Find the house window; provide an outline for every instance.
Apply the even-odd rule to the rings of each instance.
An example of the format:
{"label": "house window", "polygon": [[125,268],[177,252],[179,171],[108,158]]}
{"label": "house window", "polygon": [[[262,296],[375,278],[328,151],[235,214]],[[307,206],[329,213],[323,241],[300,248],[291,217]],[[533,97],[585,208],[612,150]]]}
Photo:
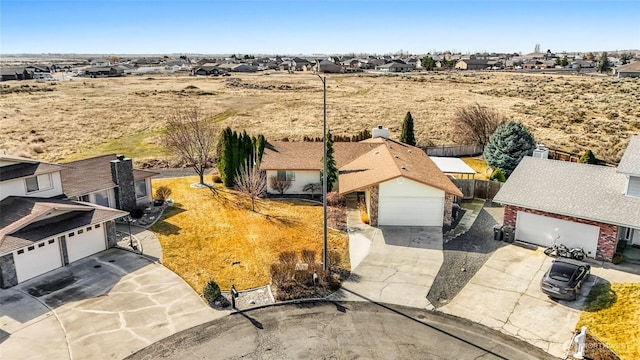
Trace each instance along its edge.
{"label": "house window", "polygon": [[38,247],[44,247],[45,245],[45,243],[43,242],[41,243],[40,244],[39,242]]}
{"label": "house window", "polygon": [[86,228],[86,231],[91,231],[93,228],[90,226]]}
{"label": "house window", "polygon": [[278,181],[295,181],[295,171],[277,171],[277,177]]}
{"label": "house window", "polygon": [[629,241],[631,241],[633,233],[633,229],[631,228],[624,228],[622,232],[622,240]]}
{"label": "house window", "polygon": [[77,232],[79,235],[83,233],[85,231],[83,229],[79,229]]}
{"label": "house window", "polygon": [[30,251],[34,250],[35,246],[29,246],[28,249],[28,251]]}
{"label": "house window", "polygon": [[95,203],[102,206],[109,207],[109,195],[107,190],[105,190],[94,193],[95,199]]}
{"label": "house window", "polygon": [[89,195],[82,195],[84,196],[80,196],[78,200],[84,202],[90,202],[89,197]]}
{"label": "house window", "polygon": [[44,174],[42,175],[34,176],[25,179],[27,193],[51,189],[53,186],[50,174]]}
{"label": "house window", "polygon": [[55,241],[55,239],[52,239],[48,240],[49,245],[50,244],[53,244]]}
{"label": "house window", "polygon": [[96,228],[100,228],[100,224],[96,224],[95,227]]}
{"label": "house window", "polygon": [[72,237],[75,236],[75,233],[71,232],[73,233],[69,233],[68,236],[68,237]]}
{"label": "house window", "polygon": [[24,253],[24,249],[21,249],[17,251],[17,254],[23,254]]}
{"label": "house window", "polygon": [[146,180],[135,181],[135,190],[136,198],[140,198],[148,196],[147,195],[147,187]]}

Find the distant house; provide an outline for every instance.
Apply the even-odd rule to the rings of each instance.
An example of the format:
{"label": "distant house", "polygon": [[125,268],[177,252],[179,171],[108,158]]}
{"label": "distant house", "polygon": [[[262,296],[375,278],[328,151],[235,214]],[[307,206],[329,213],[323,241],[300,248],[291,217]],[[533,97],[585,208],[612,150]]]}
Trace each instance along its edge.
{"label": "distant house", "polygon": [[33,79],[32,74],[28,72],[25,68],[15,67],[2,67],[0,70],[0,81],[22,80]]}
{"label": "distant house", "polygon": [[109,66],[107,67],[93,67],[85,69],[85,76],[92,77],[116,77],[124,75],[124,71],[122,68],[114,66]]}
{"label": "distant house", "polygon": [[490,67],[488,60],[484,59],[463,59],[465,60],[460,60],[456,63],[454,68],[458,70],[484,70]]}
{"label": "distant house", "polygon": [[[120,155],[110,154],[66,163],[60,173],[65,196],[71,199],[95,204],[107,207],[130,211],[139,206],[145,206],[152,202],[152,195],[151,178],[158,173],[133,168],[132,159]],[[87,174],[91,174],[91,180],[87,181]]]}
{"label": "distant house", "polygon": [[344,72],[344,68],[341,66],[336,64],[331,61],[327,60],[323,60],[318,63],[318,70],[319,72],[328,73],[339,73]]}
{"label": "distant house", "polygon": [[391,62],[389,63],[377,66],[376,69],[377,70],[384,72],[396,73],[405,72],[410,72],[415,70],[415,69],[414,65],[402,63],[400,62]]}
{"label": "distant house", "polygon": [[[462,193],[426,154],[422,149],[388,139],[388,130],[381,127],[372,130],[373,138],[355,143],[334,142],[334,158],[339,169],[338,180],[334,187],[342,194],[357,193],[362,196],[372,225],[439,226],[451,223],[451,214],[454,196],[463,197]],[[290,183],[287,194],[302,194],[304,186],[308,184],[319,183],[322,164],[322,142],[276,142],[267,144],[260,167],[267,172],[267,177]],[[268,192],[276,194],[277,190],[269,187]]]}
{"label": "distant house", "polygon": [[[117,240],[116,235],[115,220],[129,214],[124,211],[78,201],[64,200],[63,186],[60,173],[68,168],[65,166],[17,157],[2,155],[0,159],[0,226],[0,287],[8,288],[116,245]],[[90,182],[93,174],[86,173],[83,180]]]}
{"label": "distant house", "polygon": [[227,72],[254,72],[258,69],[248,64],[244,63],[235,64],[237,63],[233,63],[231,64],[220,64],[218,67],[219,70]]}
{"label": "distant house", "polygon": [[194,68],[193,73],[195,75],[205,76],[212,75],[218,75],[220,71],[219,66],[219,64],[215,63],[205,63],[201,65]]}
{"label": "distant house", "polygon": [[313,65],[309,60],[297,57],[296,57],[290,61],[290,70],[301,71],[309,70]]}
{"label": "distant house", "polygon": [[636,61],[636,62],[624,65],[618,66],[620,67],[615,68],[614,72],[617,77],[636,77],[634,78],[640,77],[640,61]]}

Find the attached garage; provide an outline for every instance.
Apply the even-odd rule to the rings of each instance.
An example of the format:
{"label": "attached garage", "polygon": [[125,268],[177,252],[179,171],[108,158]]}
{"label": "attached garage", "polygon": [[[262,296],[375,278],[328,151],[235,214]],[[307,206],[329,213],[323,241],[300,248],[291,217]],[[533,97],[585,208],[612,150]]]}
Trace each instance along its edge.
{"label": "attached garage", "polygon": [[521,241],[546,247],[552,244],[555,238],[559,236],[558,243],[562,244],[568,247],[579,247],[583,249],[588,257],[595,258],[598,241],[600,234],[600,228],[597,226],[559,219],[541,215],[534,214],[522,211],[518,211],[516,221],[516,231],[515,238]]}
{"label": "attached garage", "polygon": [[19,283],[63,266],[59,240],[54,238],[35,243],[27,247],[16,250],[13,255],[17,279]]}
{"label": "attached garage", "polygon": [[92,255],[106,249],[106,242],[103,227],[98,224],[97,225],[84,228],[68,234],[66,239],[68,259],[70,263]]}
{"label": "attached garage", "polygon": [[444,202],[445,192],[441,190],[401,177],[380,184],[379,189],[379,196],[378,225],[415,226],[442,226],[444,213]]}

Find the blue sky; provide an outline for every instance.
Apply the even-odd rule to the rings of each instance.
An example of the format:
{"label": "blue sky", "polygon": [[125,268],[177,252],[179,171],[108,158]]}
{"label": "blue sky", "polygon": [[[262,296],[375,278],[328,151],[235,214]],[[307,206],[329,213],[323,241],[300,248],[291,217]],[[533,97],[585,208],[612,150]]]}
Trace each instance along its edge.
{"label": "blue sky", "polygon": [[640,49],[640,0],[597,0],[480,1],[361,0],[355,1],[321,0],[235,1],[103,0],[65,1],[43,0],[2,0],[0,7],[0,54],[27,53],[158,54],[181,53],[227,54],[289,54],[394,53],[400,51],[419,54],[435,51],[456,50],[464,53],[483,51],[530,53],[538,42],[544,52],[550,48],[553,52]]}

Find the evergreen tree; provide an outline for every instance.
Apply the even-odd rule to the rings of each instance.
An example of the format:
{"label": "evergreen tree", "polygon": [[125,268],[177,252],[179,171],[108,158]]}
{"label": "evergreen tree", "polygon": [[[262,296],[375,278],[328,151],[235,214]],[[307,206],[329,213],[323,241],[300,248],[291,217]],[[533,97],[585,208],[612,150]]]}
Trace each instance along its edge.
{"label": "evergreen tree", "polygon": [[[334,156],[333,141],[333,137],[330,131],[328,131],[326,136],[327,174],[327,192],[331,192],[334,184],[338,178],[338,171]],[[321,178],[320,182],[323,183],[323,173],[321,170]],[[324,162],[324,157],[320,160]]]}
{"label": "evergreen tree", "polygon": [[414,134],[414,124],[412,116],[410,112],[407,112],[403,122],[402,127],[400,138],[400,141],[409,145],[415,146],[416,142]]}
{"label": "evergreen tree", "polygon": [[490,136],[489,141],[484,150],[484,158],[488,165],[495,169],[498,168],[502,170],[507,178],[508,178],[524,156],[532,152],[535,148],[536,144],[534,138],[524,126],[520,123],[512,121],[508,121],[499,126],[494,133]]}
{"label": "evergreen tree", "polygon": [[434,59],[430,56],[425,56],[425,57],[421,59],[421,64],[424,69],[428,71],[429,71],[433,70],[436,66],[436,63]]}
{"label": "evergreen tree", "polygon": [[580,163],[592,164],[596,164],[597,163],[597,159],[591,150],[586,150],[583,155],[582,155],[578,161]]}
{"label": "evergreen tree", "polygon": [[607,52],[603,52],[599,58],[598,62],[597,63],[597,70],[602,73],[607,72],[613,67],[613,65],[609,59],[608,56]]}

